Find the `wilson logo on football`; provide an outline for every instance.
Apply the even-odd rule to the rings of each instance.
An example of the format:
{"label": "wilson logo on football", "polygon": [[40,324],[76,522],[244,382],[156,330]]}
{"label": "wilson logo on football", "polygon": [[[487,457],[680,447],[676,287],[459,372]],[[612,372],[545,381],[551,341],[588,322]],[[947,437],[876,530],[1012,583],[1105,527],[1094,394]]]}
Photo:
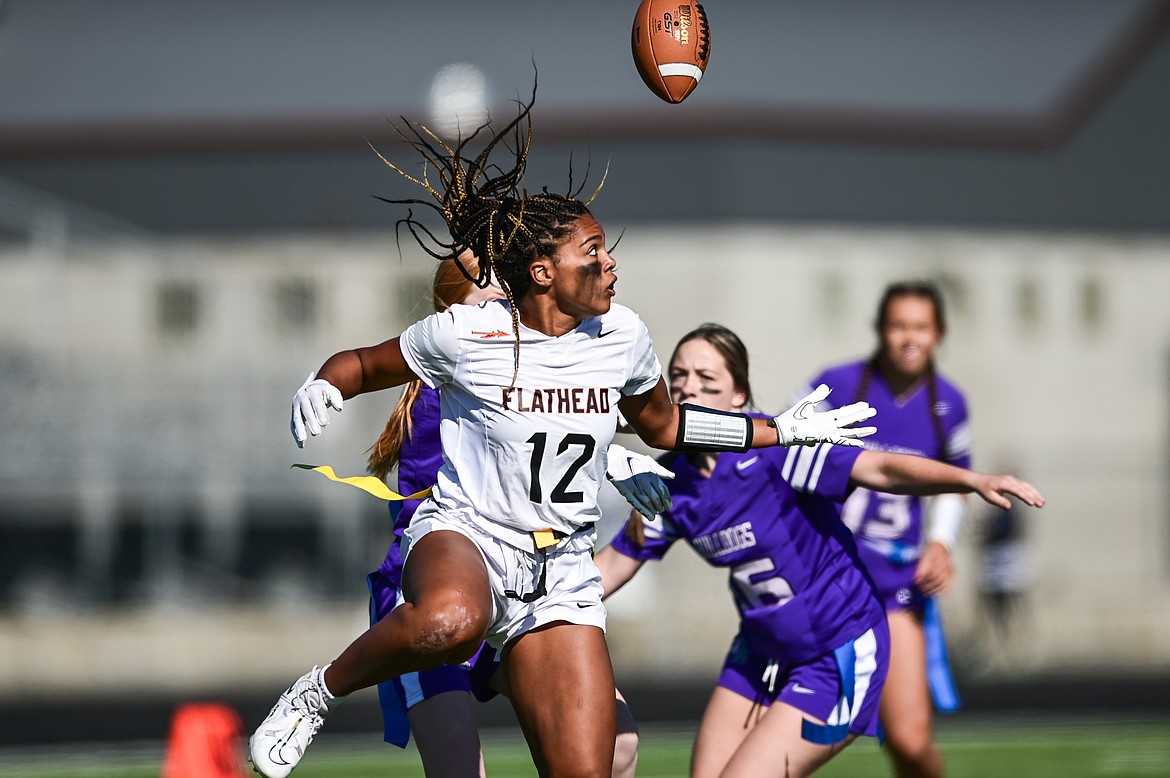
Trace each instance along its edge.
{"label": "wilson logo on football", "polygon": [[654,94],[669,103],[681,103],[697,86],[708,64],[711,46],[711,34],[707,16],[702,6],[693,0],[642,0],[635,15],[631,36],[632,53],[636,68],[643,81]]}

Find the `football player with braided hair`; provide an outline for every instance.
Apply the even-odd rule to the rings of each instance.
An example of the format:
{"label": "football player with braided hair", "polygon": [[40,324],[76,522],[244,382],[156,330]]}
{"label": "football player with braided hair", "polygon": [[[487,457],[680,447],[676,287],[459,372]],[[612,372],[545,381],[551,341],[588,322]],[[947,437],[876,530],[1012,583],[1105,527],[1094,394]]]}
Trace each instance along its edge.
{"label": "football player with braided hair", "polygon": [[[382,681],[378,685],[386,742],[405,748],[412,735],[426,776],[486,775],[472,699],[487,700],[497,692],[508,694],[490,646],[468,663],[441,666]],[[438,390],[415,379],[406,385],[380,436],[368,451],[368,471],[383,481],[397,468],[398,491],[405,495],[421,493],[434,484],[443,461],[440,437],[440,402]],[[367,576],[371,624],[385,618],[396,606],[402,578],[402,537],[422,499],[408,499],[390,503],[394,540],[379,568]],[[472,305],[501,298],[503,294],[496,283],[480,288],[470,278],[477,261],[468,249],[458,257],[438,260],[432,288],[434,311],[442,312],[457,304]],[[606,474],[635,509],[653,513],[654,495],[645,493],[643,472],[662,471],[653,460],[612,443],[606,455],[611,469]],[[638,728],[627,702],[617,695],[617,733],[612,778],[633,778],[637,766]],[[647,485],[655,487],[662,481],[655,479]],[[627,467],[637,466],[636,475]]]}
{"label": "football player with braided hair", "polygon": [[[332,663],[311,669],[282,695],[250,739],[249,756],[262,776],[282,778],[291,772],[330,712],[343,696],[405,673],[468,660],[486,639],[500,654],[514,709],[540,775],[610,776],[615,740],[615,683],[605,638],[601,583],[592,557],[600,480],[607,474],[607,450],[615,434],[619,410],[644,443],[661,449],[730,450],[831,441],[852,445],[875,428],[850,426],[873,416],[863,402],[823,414],[815,408],[828,391],[820,388],[781,416],[762,418],[673,404],[645,325],[633,311],[613,302],[617,277],[603,228],[576,194],[527,193],[523,177],[531,136],[529,117],[534,98],[473,158],[464,157],[472,136],[451,146],[422,126],[406,122],[402,135],[424,160],[424,172],[417,177],[382,159],[432,198],[406,200],[435,210],[450,235],[442,240],[409,213],[402,222],[425,249],[437,257],[458,255],[468,248],[480,260],[471,277],[481,288],[496,279],[507,298],[430,315],[382,344],[339,352],[328,358],[294,395],[291,428],[298,445],[320,432],[345,399],[418,380],[440,390],[442,462],[431,496],[419,506],[403,538],[402,602],[349,645]],[[507,170],[489,160],[502,144],[515,158]]]}

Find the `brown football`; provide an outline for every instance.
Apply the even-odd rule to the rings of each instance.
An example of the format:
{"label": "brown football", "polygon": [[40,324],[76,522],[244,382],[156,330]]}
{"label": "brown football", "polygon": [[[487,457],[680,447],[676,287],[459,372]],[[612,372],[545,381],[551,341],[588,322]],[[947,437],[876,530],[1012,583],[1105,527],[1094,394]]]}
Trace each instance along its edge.
{"label": "brown football", "polygon": [[632,51],[635,64],[642,79],[652,92],[667,102],[679,103],[693,91],[705,71],[709,58],[711,43],[707,17],[700,3],[676,0],[641,0],[632,28]]}

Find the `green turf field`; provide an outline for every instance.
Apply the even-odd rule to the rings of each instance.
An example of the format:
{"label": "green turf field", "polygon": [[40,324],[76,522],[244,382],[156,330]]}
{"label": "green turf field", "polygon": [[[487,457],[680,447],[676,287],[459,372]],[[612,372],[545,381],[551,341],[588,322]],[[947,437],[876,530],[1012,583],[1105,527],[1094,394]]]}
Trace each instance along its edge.
{"label": "green turf field", "polygon": [[[939,739],[951,778],[1034,778],[1107,776],[1111,778],[1145,778],[1170,775],[1170,720],[1138,721],[1067,719],[1047,722],[1038,714],[1034,717],[1014,716],[1006,719],[946,720],[939,726]],[[160,775],[162,743],[80,749],[0,749],[0,776],[28,778],[154,778]],[[417,756],[411,749],[404,752],[371,742],[375,737],[331,737],[325,732],[293,775],[297,778],[422,778]],[[647,778],[685,777],[688,765],[691,730],[648,727],[643,730],[638,775]],[[535,776],[525,745],[515,734],[485,733],[485,753],[489,776],[500,778]],[[884,756],[873,741],[856,743],[817,774],[831,778],[888,777]]]}

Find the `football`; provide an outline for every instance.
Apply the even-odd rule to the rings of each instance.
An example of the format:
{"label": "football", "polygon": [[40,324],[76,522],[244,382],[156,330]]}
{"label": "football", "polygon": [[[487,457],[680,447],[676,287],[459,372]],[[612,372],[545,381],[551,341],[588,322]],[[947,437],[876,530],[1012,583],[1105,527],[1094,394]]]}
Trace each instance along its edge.
{"label": "football", "polygon": [[632,28],[632,51],[635,64],[642,79],[652,92],[667,102],[678,103],[685,99],[697,86],[707,66],[711,45],[707,16],[699,3],[680,0],[641,0]]}

